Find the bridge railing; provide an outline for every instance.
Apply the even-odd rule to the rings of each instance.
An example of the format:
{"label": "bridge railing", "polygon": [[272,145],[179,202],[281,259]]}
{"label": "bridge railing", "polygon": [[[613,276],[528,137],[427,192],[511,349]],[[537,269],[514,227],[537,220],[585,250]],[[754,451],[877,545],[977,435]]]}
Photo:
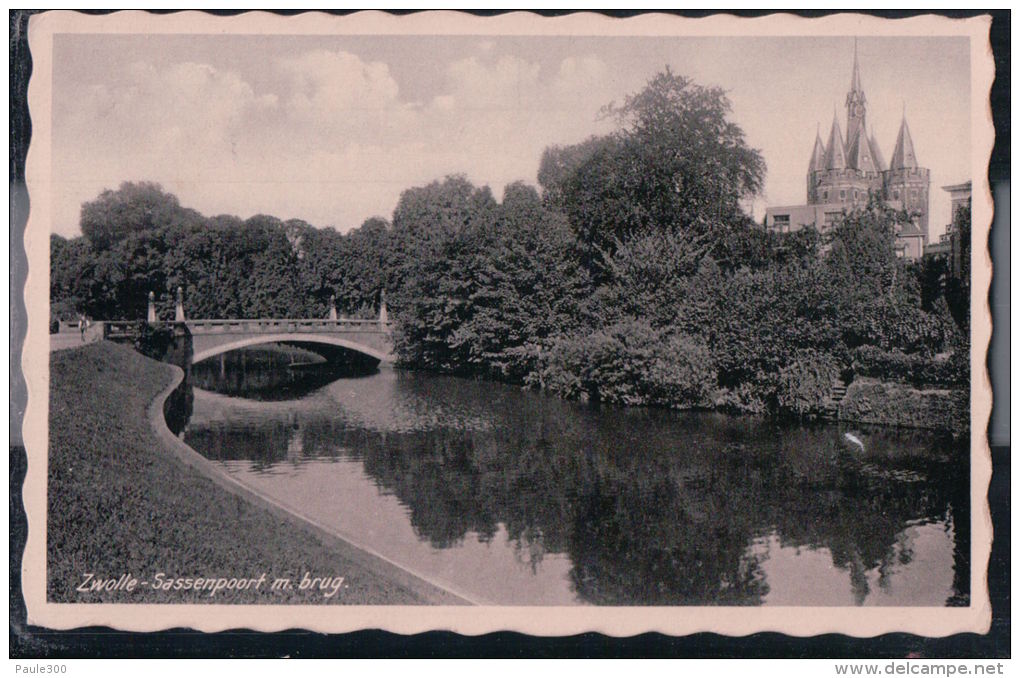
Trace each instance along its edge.
{"label": "bridge railing", "polygon": [[384,331],[389,329],[389,325],[382,326],[377,319],[244,319],[239,320],[227,319],[196,319],[185,322],[192,333],[232,333],[241,332],[246,333],[311,332],[348,331]]}
{"label": "bridge railing", "polygon": [[[389,322],[385,325],[374,319],[192,319],[184,322],[192,334],[275,333],[315,333],[343,331],[389,331],[390,327]],[[133,337],[139,325],[139,321],[103,321],[103,338],[114,339]],[[164,327],[171,327],[175,325],[175,321],[157,321],[149,325]]]}
{"label": "bridge railing", "polygon": [[101,321],[102,331],[102,335],[104,339],[119,339],[134,338],[138,325],[138,321]]}

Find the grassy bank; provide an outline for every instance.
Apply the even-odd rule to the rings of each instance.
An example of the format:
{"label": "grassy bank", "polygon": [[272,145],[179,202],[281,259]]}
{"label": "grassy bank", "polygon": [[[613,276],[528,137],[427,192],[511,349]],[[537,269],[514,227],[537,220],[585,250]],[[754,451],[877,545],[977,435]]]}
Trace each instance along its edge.
{"label": "grassy bank", "polygon": [[[102,342],[51,354],[47,548],[48,571],[47,596],[51,602],[173,603],[408,604],[422,602],[413,592],[350,561],[295,525],[222,490],[200,473],[179,463],[150,429],[145,408],[172,380],[170,367],[148,359],[126,347]],[[265,573],[265,583],[234,591],[156,590],[151,587],[160,571],[165,578],[258,578]],[[140,582],[131,590],[79,592],[88,572],[102,579],[131,575]],[[299,589],[306,572],[312,577],[344,577],[344,586],[328,599],[318,588]],[[290,578],[292,585],[289,590],[271,590],[275,578]]]}

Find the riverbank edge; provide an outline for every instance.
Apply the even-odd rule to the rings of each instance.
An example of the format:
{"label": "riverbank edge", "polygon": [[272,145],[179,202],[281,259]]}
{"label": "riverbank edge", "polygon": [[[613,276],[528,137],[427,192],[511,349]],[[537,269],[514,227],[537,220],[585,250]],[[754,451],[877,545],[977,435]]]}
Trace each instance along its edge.
{"label": "riverbank edge", "polygon": [[923,430],[950,433],[957,438],[969,434],[970,420],[970,389],[958,388],[919,387],[892,381],[863,377],[851,382],[838,409],[838,421],[844,423],[861,423],[886,427]]}
{"label": "riverbank edge", "polygon": [[[842,402],[835,406],[835,416],[824,416],[819,418],[839,424],[876,426],[884,428],[931,432],[961,437],[969,435],[970,425],[971,386],[920,387],[895,381],[861,377],[849,384]],[[398,360],[391,365],[397,369],[506,385],[516,387],[568,402],[588,402],[585,396],[581,398],[564,397],[550,390],[492,376],[474,376],[453,371],[422,369]],[[614,403],[614,406],[629,409],[634,407],[687,412],[695,411],[712,412],[734,416],[761,416],[781,421],[814,421],[815,417],[807,418],[736,410],[707,404],[685,407],[675,407],[661,404],[625,405]],[[924,403],[919,409],[937,411],[944,409],[949,411],[948,416],[932,415],[923,411],[920,416],[906,418],[895,413],[895,401],[905,394]],[[891,397],[883,399],[881,393],[872,388],[868,394],[873,403],[869,405],[867,415],[861,414],[858,400],[862,386],[877,387],[882,391],[894,393]],[[942,400],[951,401],[949,405],[940,405]]]}
{"label": "riverbank edge", "polygon": [[171,381],[149,404],[146,412],[151,430],[180,463],[199,472],[222,490],[293,524],[316,537],[326,546],[352,562],[411,591],[432,605],[474,605],[487,604],[454,591],[402,566],[369,548],[342,537],[324,526],[287,508],[270,497],[235,480],[221,468],[201,455],[172,433],[166,424],[164,408],[167,399],[184,379],[184,371],[179,367],[167,364],[171,371]]}

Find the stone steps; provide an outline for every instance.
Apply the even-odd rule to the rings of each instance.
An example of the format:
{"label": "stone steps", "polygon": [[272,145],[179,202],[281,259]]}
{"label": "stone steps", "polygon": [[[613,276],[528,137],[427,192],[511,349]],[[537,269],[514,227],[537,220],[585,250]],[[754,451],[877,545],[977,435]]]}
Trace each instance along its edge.
{"label": "stone steps", "polygon": [[830,397],[831,403],[823,412],[823,416],[834,419],[838,417],[838,411],[839,405],[846,395],[848,386],[842,379],[837,379],[833,381]]}

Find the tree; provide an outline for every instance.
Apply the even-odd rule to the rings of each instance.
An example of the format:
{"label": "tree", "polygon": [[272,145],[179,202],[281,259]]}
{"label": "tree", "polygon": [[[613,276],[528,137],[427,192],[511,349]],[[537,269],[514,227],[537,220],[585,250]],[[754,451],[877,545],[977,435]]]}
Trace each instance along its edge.
{"label": "tree", "polygon": [[685,77],[676,75],[667,67],[665,71],[655,76],[640,93],[627,97],[620,107],[610,103],[605,112],[623,124],[623,139],[639,150],[638,156],[657,179],[647,196],[654,222],[688,227],[739,219],[745,215],[738,201],[757,193],[761,188],[765,172],[765,164],[759,152],[747,146],[741,127],[728,120],[732,106],[722,88],[706,88]]}
{"label": "tree", "polygon": [[844,293],[844,301],[850,303],[855,299],[871,299],[877,296],[897,294],[897,282],[901,282],[905,276],[901,276],[902,263],[895,254],[897,221],[906,219],[906,215],[898,212],[876,201],[872,201],[867,207],[856,210],[844,216],[835,226],[830,236],[830,249],[826,257],[826,263],[832,276]]}
{"label": "tree", "polygon": [[731,228],[749,231],[750,220],[741,207],[741,200],[760,191],[766,167],[759,152],[747,145],[741,128],[728,119],[731,107],[723,89],[702,87],[668,69],[654,77],[641,92],[627,97],[621,105],[607,105],[604,114],[617,120],[621,128],[608,138],[590,140],[569,149],[552,148],[546,151],[540,176],[547,195],[566,212],[582,246],[588,265],[603,273],[606,256],[630,238],[656,231],[671,233],[685,231],[710,237],[713,243],[732,237]]}
{"label": "tree", "polygon": [[494,236],[489,240],[478,271],[479,285],[473,298],[474,313],[457,334],[470,342],[479,356],[486,376],[517,382],[523,381],[538,368],[540,357],[556,336],[574,330],[582,321],[582,302],[590,293],[589,280],[577,259],[570,228],[562,214],[547,208],[534,188],[518,182],[507,186],[498,213]]}
{"label": "tree", "polygon": [[165,192],[159,184],[148,182],[123,182],[116,191],[104,190],[96,200],[82,204],[80,226],[83,234],[97,250],[103,250],[132,233],[155,230],[172,225],[198,224],[202,221],[201,215],[195,211],[181,207],[176,196]]}
{"label": "tree", "polygon": [[475,345],[460,333],[475,311],[475,295],[479,289],[486,254],[495,235],[497,205],[488,187],[476,188],[462,176],[451,176],[423,187],[410,188],[401,195],[393,219],[393,243],[397,260],[393,277],[392,312],[398,324],[397,349],[404,361],[424,368],[467,373],[478,370],[482,361]]}
{"label": "tree", "polygon": [[952,316],[965,335],[969,336],[971,273],[971,205],[969,200],[964,204],[959,206],[954,215],[953,258],[959,257],[959,270],[953,270],[948,282],[946,290],[946,296]]}
{"label": "tree", "polygon": [[86,294],[82,284],[86,281],[85,270],[91,259],[95,256],[87,240],[83,238],[67,239],[54,233],[50,239],[50,299],[64,301],[73,309],[81,311],[86,300]]}
{"label": "tree", "polygon": [[562,209],[566,208],[564,190],[571,177],[597,153],[612,146],[615,141],[614,137],[599,137],[593,136],[579,144],[564,146],[553,145],[545,149],[541,158],[537,178],[543,192],[543,198],[549,206],[555,209]]}

